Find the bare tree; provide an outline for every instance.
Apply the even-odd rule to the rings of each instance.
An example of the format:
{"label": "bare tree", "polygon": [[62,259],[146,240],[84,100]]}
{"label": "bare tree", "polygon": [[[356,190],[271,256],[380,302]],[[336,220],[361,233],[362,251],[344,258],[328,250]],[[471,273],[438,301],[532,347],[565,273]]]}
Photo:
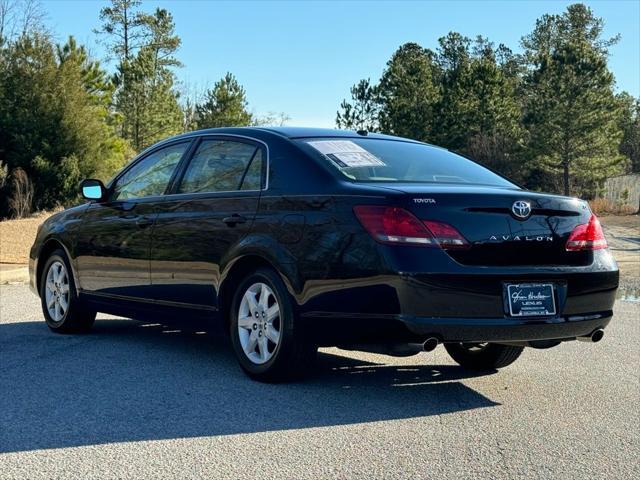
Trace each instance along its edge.
{"label": "bare tree", "polygon": [[12,1],[8,0],[0,0],[0,44],[3,43],[4,39],[9,38],[13,36],[13,32],[11,30],[15,24],[15,17],[16,3]]}
{"label": "bare tree", "polygon": [[32,209],[34,189],[33,184],[25,172],[22,168],[15,168],[11,175],[11,191],[8,204],[11,217],[16,218],[23,218],[27,216],[31,213]]}
{"label": "bare tree", "polygon": [[266,115],[262,116],[254,116],[254,126],[285,126],[287,122],[291,120],[290,116],[284,112],[275,112],[270,111]]}
{"label": "bare tree", "polygon": [[19,12],[19,33],[23,35],[36,30],[40,31],[44,29],[44,23],[46,18],[46,14],[39,0],[22,0],[21,4],[21,8]]}
{"label": "bare tree", "polygon": [[196,107],[202,100],[206,92],[206,88],[199,84],[187,80],[179,83],[178,87],[180,103],[183,116],[183,131],[186,132],[196,129],[197,120]]}
{"label": "bare tree", "polygon": [[25,35],[31,32],[37,31],[43,33],[47,33],[45,26],[46,14],[39,0],[0,0],[0,43],[11,40],[20,35]]}

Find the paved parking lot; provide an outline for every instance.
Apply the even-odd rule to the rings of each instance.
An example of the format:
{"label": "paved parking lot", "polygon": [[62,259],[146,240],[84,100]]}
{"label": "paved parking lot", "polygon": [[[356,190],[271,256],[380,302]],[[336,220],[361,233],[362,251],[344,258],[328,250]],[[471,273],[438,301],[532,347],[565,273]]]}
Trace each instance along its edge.
{"label": "paved parking lot", "polygon": [[113,318],[98,321],[92,335],[66,336],[50,334],[41,318],[38,301],[24,285],[0,286],[0,478],[324,478],[640,478],[640,303],[619,300],[614,320],[601,343],[596,345],[574,342],[549,351],[527,350],[516,364],[490,376],[476,376],[455,366],[441,347],[430,353],[402,359],[328,349],[322,351],[315,376],[304,382],[286,385],[264,385],[249,381],[236,365],[229,346],[221,338]]}

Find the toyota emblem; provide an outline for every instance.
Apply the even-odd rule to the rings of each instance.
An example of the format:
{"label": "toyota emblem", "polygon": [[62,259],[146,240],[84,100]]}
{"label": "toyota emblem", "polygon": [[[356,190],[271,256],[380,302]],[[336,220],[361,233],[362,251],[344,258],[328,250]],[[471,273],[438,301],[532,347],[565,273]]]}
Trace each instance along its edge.
{"label": "toyota emblem", "polygon": [[530,202],[520,200],[513,203],[512,207],[512,211],[515,217],[521,219],[525,219],[529,217],[532,211]]}

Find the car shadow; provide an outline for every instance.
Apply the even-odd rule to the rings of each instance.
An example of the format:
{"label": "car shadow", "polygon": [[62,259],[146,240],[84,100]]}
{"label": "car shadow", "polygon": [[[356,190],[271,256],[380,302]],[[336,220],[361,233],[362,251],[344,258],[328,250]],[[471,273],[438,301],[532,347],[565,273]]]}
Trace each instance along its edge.
{"label": "car shadow", "polygon": [[366,362],[345,356],[320,352],[314,376],[298,383],[271,385],[251,381],[239,369],[226,339],[203,332],[185,331],[160,325],[110,319],[97,321],[91,334],[76,336],[51,334],[42,321],[0,324],[0,453],[121,442],[236,434],[329,426],[437,415],[498,405],[458,381],[475,375],[455,366],[395,366]]}

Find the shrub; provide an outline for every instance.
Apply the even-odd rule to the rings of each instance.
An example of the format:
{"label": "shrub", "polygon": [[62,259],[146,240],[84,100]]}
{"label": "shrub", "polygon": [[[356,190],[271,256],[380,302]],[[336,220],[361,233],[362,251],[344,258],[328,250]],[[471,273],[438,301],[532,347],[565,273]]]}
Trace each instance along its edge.
{"label": "shrub", "polygon": [[33,184],[25,172],[22,168],[17,168],[12,171],[10,183],[10,195],[8,203],[9,213],[12,218],[24,218],[31,214],[33,202],[34,189]]}
{"label": "shrub", "polygon": [[0,190],[2,190],[5,186],[8,180],[9,175],[8,174],[8,165],[4,164],[1,159],[0,162]]}
{"label": "shrub", "polygon": [[637,213],[637,208],[630,205],[626,205],[621,203],[615,203],[605,198],[597,198],[589,202],[592,211],[598,215],[607,214],[620,215],[624,215],[633,214]]}

